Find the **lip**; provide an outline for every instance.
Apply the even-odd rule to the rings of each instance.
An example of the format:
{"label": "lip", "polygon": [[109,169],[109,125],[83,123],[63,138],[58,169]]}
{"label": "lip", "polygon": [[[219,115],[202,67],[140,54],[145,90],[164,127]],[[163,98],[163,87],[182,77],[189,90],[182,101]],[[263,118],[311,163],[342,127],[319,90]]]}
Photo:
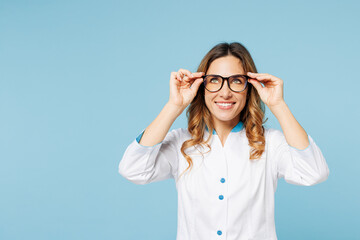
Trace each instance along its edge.
{"label": "lip", "polygon": [[215,101],[215,103],[233,103],[234,104],[236,102],[230,102],[232,101],[228,102],[230,101],[226,102],[228,101]]}
{"label": "lip", "polygon": [[[215,102],[215,105],[220,109],[223,110],[228,110],[233,108],[235,104],[235,102],[224,102],[220,101],[222,102],[218,101],[220,102]],[[233,103],[231,105],[227,106],[221,106],[217,104],[216,103]]]}

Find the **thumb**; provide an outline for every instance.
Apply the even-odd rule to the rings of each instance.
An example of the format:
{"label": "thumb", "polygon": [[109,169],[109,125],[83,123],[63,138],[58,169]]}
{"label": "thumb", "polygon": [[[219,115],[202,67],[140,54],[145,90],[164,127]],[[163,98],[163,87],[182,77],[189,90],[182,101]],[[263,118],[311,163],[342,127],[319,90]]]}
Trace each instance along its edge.
{"label": "thumb", "polygon": [[198,78],[200,79],[196,79],[190,87],[192,90],[193,88],[195,92],[197,92],[199,87],[202,83],[203,82],[203,78]]}

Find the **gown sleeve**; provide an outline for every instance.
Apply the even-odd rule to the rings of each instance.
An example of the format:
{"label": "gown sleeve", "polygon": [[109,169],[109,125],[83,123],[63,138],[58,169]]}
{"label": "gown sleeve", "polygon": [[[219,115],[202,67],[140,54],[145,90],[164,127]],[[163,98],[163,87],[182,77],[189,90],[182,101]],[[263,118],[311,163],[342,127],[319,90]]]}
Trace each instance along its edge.
{"label": "gown sleeve", "polygon": [[163,141],[153,146],[144,146],[139,143],[145,129],[144,129],[132,143],[127,147],[118,167],[118,172],[126,179],[136,184],[146,184],[172,178],[177,175],[178,163],[178,153],[177,148],[179,140],[179,131],[175,130],[168,132]]}
{"label": "gown sleeve", "polygon": [[277,179],[282,178],[288,183],[296,185],[311,186],[325,181],[329,175],[329,169],[325,159],[320,149],[316,144],[312,137],[308,134],[309,145],[303,150],[293,147],[288,144],[284,135],[282,132],[276,129],[273,129],[270,141],[272,141],[273,155],[275,174]]}

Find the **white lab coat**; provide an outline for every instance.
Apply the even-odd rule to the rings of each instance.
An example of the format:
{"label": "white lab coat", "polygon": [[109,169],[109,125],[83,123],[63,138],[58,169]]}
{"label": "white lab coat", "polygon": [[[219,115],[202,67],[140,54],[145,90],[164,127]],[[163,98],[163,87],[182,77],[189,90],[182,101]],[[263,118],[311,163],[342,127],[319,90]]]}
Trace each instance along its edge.
{"label": "white lab coat", "polygon": [[[276,129],[265,129],[266,148],[260,160],[249,160],[249,147],[243,123],[239,122],[229,134],[223,147],[218,136],[215,131],[210,143],[212,150],[203,156],[193,147],[184,151],[191,156],[194,165],[192,170],[185,173],[176,183],[178,195],[178,213],[177,240],[246,240],[277,240],[274,215],[274,195],[277,185],[277,180],[282,177],[290,184],[309,186],[322,182],[328,178],[329,170],[323,154],[310,135],[308,137],[310,144],[306,149],[301,150],[288,145],[282,132]],[[179,128],[168,132],[165,138],[162,142],[150,147],[138,144],[144,131],[128,146],[119,164],[119,173],[128,180],[136,184],[146,184],[171,178],[175,179],[187,168],[188,164],[180,150],[182,143],[192,137],[187,129]],[[204,153],[210,149],[197,147]],[[205,141],[209,134],[207,129],[205,135]]]}

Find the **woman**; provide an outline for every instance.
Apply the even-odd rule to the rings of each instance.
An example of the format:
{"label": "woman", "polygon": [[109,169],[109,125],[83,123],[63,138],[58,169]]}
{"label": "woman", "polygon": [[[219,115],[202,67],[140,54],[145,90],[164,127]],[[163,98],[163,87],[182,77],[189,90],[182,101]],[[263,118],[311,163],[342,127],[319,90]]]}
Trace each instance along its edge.
{"label": "woman", "polygon": [[[201,61],[196,73],[183,69],[171,73],[169,101],[157,117],[127,148],[119,165],[119,173],[131,182],[138,184],[145,184],[171,178],[175,178],[178,195],[178,225],[177,240],[198,240],[221,239],[233,240],[252,239],[273,240],[277,239],[274,216],[274,196],[279,178],[283,177],[285,181],[292,184],[308,186],[322,182],[328,178],[329,170],[325,159],[311,136],[307,134],[291,113],[283,98],[283,80],[272,75],[264,73],[258,73],[250,54],[244,46],[235,42],[230,44],[221,43],[212,48]],[[263,128],[264,108],[264,102],[278,120],[283,131]],[[187,111],[188,127],[168,131],[175,120],[190,103]]]}

